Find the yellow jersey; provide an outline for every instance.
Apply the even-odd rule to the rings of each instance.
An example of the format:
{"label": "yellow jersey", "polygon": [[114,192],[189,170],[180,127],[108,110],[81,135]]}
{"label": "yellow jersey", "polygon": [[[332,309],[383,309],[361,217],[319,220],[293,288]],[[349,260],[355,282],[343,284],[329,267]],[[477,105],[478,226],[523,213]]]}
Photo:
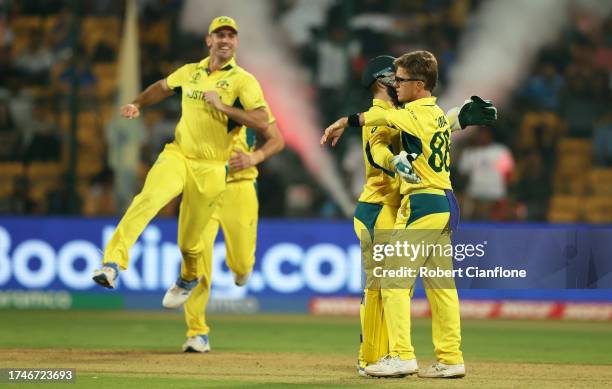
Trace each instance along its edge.
{"label": "yellow jersey", "polygon": [[420,184],[408,184],[402,180],[399,193],[405,195],[415,190],[424,189],[452,189],[450,178],[450,158],[451,126],[447,117],[444,112],[436,103],[436,97],[433,96],[419,99],[408,103],[402,109],[386,110],[379,107],[374,107],[364,114],[365,125],[385,125],[401,131],[401,147],[415,158],[412,167],[422,180]]}
{"label": "yellow jersey", "polygon": [[[235,132],[232,145],[232,150],[238,149],[246,153],[251,153],[255,151],[256,147],[256,134],[254,129],[242,126],[239,131]],[[255,180],[258,176],[258,170],[256,166],[251,166],[251,167],[235,172],[229,169],[229,174],[226,182],[230,182],[242,180]],[[266,109],[268,113],[269,121],[269,125],[276,121],[266,102]]]}
{"label": "yellow jersey", "polygon": [[232,131],[239,131],[240,125],[216,110],[204,101],[204,92],[210,90],[216,91],[224,104],[230,105],[247,110],[252,110],[265,106],[262,89],[255,77],[237,65],[233,58],[219,69],[213,72],[209,70],[209,56],[198,63],[186,64],[167,77],[167,84],[172,89],[180,87],[182,91],[182,114],[175,130],[175,142],[187,158],[221,161],[227,161],[231,153]]}
{"label": "yellow jersey", "polygon": [[[362,126],[362,140],[365,170],[365,183],[361,194],[358,201],[367,203],[384,204],[398,207],[400,205],[399,178],[395,173],[390,161],[394,154],[399,153],[400,141],[400,131],[386,126]],[[373,106],[386,110],[395,110],[394,106],[390,103],[379,99],[373,99]]]}

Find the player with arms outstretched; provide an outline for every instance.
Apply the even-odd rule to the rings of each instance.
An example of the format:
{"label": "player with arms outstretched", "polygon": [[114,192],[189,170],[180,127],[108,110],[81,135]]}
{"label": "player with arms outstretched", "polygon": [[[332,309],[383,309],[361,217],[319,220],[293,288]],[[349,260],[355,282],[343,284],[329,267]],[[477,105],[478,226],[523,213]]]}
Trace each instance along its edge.
{"label": "player with arms outstretched", "polygon": [[175,140],[166,146],[147,175],[143,189],[134,199],[116,229],[104,252],[102,269],[94,272],[94,281],[107,288],[114,288],[119,271],[128,268],[128,251],[145,227],[164,205],[182,193],[178,225],[178,244],[183,258],[180,274],[175,284],[166,292],[162,304],[168,308],[176,308],[184,303],[197,283],[197,263],[204,253],[202,234],[214,211],[217,203],[226,186],[227,165],[232,149],[233,136],[243,125],[261,131],[267,131],[269,121],[266,105],[260,85],[254,77],[236,64],[234,57],[238,43],[238,28],[233,18],[222,16],[211,21],[206,41],[211,55],[198,63],[186,64],[167,77],[151,85],[131,103],[121,107],[121,114],[128,118],[138,117],[141,108],[156,103],[173,94],[180,88],[182,95],[182,114],[175,131]]}

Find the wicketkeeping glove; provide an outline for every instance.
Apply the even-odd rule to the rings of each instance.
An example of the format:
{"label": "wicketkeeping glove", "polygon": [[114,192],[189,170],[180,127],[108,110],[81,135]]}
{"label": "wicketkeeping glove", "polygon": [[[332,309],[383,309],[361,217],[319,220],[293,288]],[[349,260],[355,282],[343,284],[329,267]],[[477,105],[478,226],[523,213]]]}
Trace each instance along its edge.
{"label": "wicketkeeping glove", "polygon": [[405,181],[409,183],[417,184],[421,182],[420,177],[415,173],[413,169],[410,161],[408,157],[408,153],[405,151],[401,151],[399,154],[392,157],[391,162],[399,176]]}
{"label": "wicketkeeping glove", "polygon": [[458,116],[459,123],[462,129],[463,128],[474,125],[483,126],[490,126],[494,124],[497,119],[497,108],[493,104],[491,100],[484,100],[478,96],[472,96],[469,101],[467,99],[460,109]]}

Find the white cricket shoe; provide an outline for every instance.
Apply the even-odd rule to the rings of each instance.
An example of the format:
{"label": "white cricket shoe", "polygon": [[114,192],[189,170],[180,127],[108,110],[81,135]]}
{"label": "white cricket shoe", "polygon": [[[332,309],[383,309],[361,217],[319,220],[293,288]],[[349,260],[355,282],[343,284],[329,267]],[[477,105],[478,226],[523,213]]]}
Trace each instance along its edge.
{"label": "white cricket shoe", "polygon": [[205,335],[201,335],[189,337],[182,347],[183,352],[192,352],[205,353],[210,351],[210,344],[209,339],[207,334],[203,334]]}
{"label": "white cricket shoe", "polygon": [[440,362],[436,362],[427,368],[418,372],[418,376],[422,378],[460,378],[465,376],[466,372],[464,364],[458,364],[448,365]]}
{"label": "white cricket shoe", "polygon": [[92,278],[94,282],[106,288],[110,289],[114,289],[116,285],[116,281],[119,273],[119,269],[116,263],[109,262],[109,263],[104,264],[100,270],[94,270]]}
{"label": "white cricket shoe", "polygon": [[393,356],[387,355],[374,364],[366,366],[365,371],[368,375],[378,377],[400,377],[418,372],[418,365],[416,359],[405,360],[401,360],[399,356]]}
{"label": "white cricket shoe", "polygon": [[244,275],[238,275],[234,273],[233,272],[234,280],[235,284],[240,287],[246,285],[250,277],[251,273],[250,271],[249,273],[248,273]]}
{"label": "white cricket shoe", "polygon": [[162,303],[163,307],[168,308],[177,308],[184,304],[188,299],[190,295],[192,290],[198,283],[198,279],[190,281],[185,281],[179,276],[176,282],[173,286],[168,289],[164,296]]}
{"label": "white cricket shoe", "polygon": [[364,368],[368,365],[364,362],[366,361],[360,361],[358,360],[356,365],[357,369],[358,375],[362,377],[369,377],[366,372]]}

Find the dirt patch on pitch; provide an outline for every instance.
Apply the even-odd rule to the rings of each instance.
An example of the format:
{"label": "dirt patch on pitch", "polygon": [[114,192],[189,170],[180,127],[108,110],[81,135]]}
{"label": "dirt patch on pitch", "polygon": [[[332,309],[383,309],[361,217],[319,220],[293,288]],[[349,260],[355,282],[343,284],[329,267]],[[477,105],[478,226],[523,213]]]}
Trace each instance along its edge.
{"label": "dirt patch on pitch", "polygon": [[188,354],[169,352],[67,349],[1,349],[0,367],[31,367],[46,368],[53,367],[76,368],[77,375],[103,375],[184,378],[201,379],[204,386],[207,379],[215,382],[230,381],[242,381],[246,384],[291,383],[349,387],[368,386],[373,384],[394,387],[410,383],[419,388],[564,388],[602,388],[612,386],[612,366],[475,362],[467,364],[468,376],[460,380],[426,380],[410,377],[399,379],[365,379],[357,376],[353,359],[343,355],[292,353],[261,353],[214,351],[208,354]]}

